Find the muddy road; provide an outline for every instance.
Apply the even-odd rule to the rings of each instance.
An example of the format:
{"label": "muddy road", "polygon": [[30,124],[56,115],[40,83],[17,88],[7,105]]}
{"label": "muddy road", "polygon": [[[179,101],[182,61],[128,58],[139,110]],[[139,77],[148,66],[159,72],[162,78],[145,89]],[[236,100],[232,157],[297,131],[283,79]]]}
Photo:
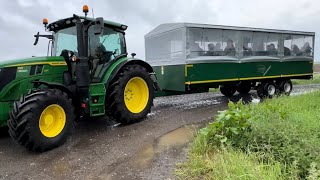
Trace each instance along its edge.
{"label": "muddy road", "polygon": [[[198,129],[210,121],[217,111],[225,109],[227,105],[228,99],[224,97],[219,93],[203,93],[195,94],[155,98],[155,105],[145,121],[127,126],[123,126],[116,124],[105,118],[85,120],[76,124],[73,134],[63,146],[48,152],[40,154],[32,153],[13,143],[7,133],[2,133],[0,137],[0,179],[168,179],[173,178],[172,174],[176,163],[185,160],[188,144],[192,139]],[[313,90],[320,89],[320,85],[307,85],[305,86],[295,86],[293,95],[308,92]],[[242,97],[245,101],[260,101],[256,98],[256,94],[252,92],[248,96]],[[241,97],[237,95],[229,100],[238,101]]]}

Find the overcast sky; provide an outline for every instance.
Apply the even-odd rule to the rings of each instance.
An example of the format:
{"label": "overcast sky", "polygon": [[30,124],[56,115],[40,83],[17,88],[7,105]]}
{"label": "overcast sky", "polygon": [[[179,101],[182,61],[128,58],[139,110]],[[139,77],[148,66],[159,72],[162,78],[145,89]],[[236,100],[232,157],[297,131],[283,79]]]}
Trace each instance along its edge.
{"label": "overcast sky", "polygon": [[[82,5],[87,4],[91,10],[93,8],[95,17],[104,17],[104,19],[119,22],[129,26],[126,35],[129,53],[135,52],[138,58],[144,58],[144,35],[161,23],[176,22],[188,22],[252,27],[306,31],[316,32],[316,35],[320,33],[320,1],[312,0],[302,0],[298,1],[288,0],[270,0],[266,1],[248,0],[140,0],[50,0],[12,0],[1,2],[0,31],[0,38],[1,42],[0,47],[0,60],[43,55],[47,54],[47,40],[42,38],[37,46],[33,46],[34,39],[33,35],[37,32],[44,33],[44,29],[41,21],[45,17],[49,19],[49,23],[59,19],[72,16],[72,14],[78,14],[82,15]],[[318,46],[319,38],[316,38],[315,58],[320,60],[320,55]],[[90,11],[89,16],[93,16]]]}

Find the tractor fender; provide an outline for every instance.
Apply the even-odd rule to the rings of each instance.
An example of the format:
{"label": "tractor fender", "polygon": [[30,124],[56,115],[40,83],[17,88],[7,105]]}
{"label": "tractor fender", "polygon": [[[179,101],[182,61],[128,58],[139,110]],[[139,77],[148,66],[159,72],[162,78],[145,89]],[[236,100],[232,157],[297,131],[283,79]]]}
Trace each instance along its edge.
{"label": "tractor fender", "polygon": [[72,91],[66,86],[62,84],[54,83],[43,81],[33,81],[32,83],[36,86],[34,87],[39,87],[41,85],[47,86],[49,88],[53,88],[58,89],[64,92],[66,92],[69,96],[73,98],[74,96],[74,92]]}
{"label": "tractor fender", "polygon": [[115,77],[122,68],[128,65],[129,65],[137,64],[145,68],[149,72],[151,76],[153,81],[154,81],[155,87],[156,90],[160,90],[160,88],[156,80],[156,77],[152,67],[151,66],[151,65],[146,62],[142,60],[133,58],[130,58],[125,61],[122,62],[115,67],[112,71],[112,72],[105,85],[107,90],[110,83]]}

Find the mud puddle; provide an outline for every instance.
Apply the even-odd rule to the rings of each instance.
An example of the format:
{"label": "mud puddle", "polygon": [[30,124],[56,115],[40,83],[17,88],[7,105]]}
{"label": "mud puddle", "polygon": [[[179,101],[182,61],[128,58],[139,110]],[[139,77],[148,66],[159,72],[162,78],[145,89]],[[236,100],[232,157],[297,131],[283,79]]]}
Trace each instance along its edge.
{"label": "mud puddle", "polygon": [[196,134],[197,131],[199,127],[199,125],[185,125],[162,136],[155,140],[154,144],[149,144],[142,148],[140,152],[139,152],[130,160],[130,164],[135,167],[139,169],[143,169],[147,168],[155,157],[156,156],[161,153],[165,151],[169,151],[172,149],[179,149],[183,146],[191,141]]}
{"label": "mud puddle", "polygon": [[[199,129],[204,126],[203,122],[202,124],[197,124],[185,125],[181,127],[159,137],[151,143],[144,146],[127,161],[117,166],[113,171],[106,174],[101,174],[99,177],[102,179],[139,179],[143,177],[147,174],[150,175],[152,171],[154,165],[159,163],[163,165],[160,166],[175,166],[176,162],[183,153],[183,149],[192,141],[196,134]],[[167,162],[163,164],[163,161],[170,161],[169,163]],[[178,157],[176,158],[172,157]]]}

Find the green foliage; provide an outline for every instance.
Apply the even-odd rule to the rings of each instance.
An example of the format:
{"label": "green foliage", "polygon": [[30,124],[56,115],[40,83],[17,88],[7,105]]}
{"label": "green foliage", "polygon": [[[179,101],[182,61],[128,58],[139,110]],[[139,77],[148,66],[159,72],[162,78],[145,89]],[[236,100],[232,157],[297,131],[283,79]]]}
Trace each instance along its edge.
{"label": "green foliage", "polygon": [[320,113],[316,110],[320,108],[320,92],[294,97],[283,97],[276,100],[267,101],[256,106],[251,106],[252,111],[255,112],[253,119],[250,133],[246,133],[245,137],[242,141],[243,146],[238,146],[243,150],[248,150],[252,152],[258,152],[269,153],[278,161],[290,167],[291,166],[296,170],[301,178],[306,178],[311,173],[310,168],[313,163],[315,169],[319,169],[320,157],[320,126],[319,121]]}
{"label": "green foliage", "polygon": [[[244,105],[240,102],[235,104],[230,102],[228,110],[220,112],[215,118],[216,120],[200,131],[192,144],[188,161],[184,165],[185,168],[190,168],[194,162],[198,161],[194,171],[199,172],[199,167],[202,168],[201,173],[205,176],[211,174],[210,167],[200,163],[200,161],[205,161],[205,163],[216,163],[211,161],[216,161],[214,152],[225,150],[231,153],[243,153],[247,156],[252,156],[259,163],[268,164],[271,162],[274,164],[280,163],[282,176],[286,179],[320,179],[320,125],[319,121],[320,117],[320,91],[299,96],[283,97],[271,100],[267,100],[259,104]],[[233,173],[229,167],[225,167],[224,173],[229,173],[229,175]],[[238,165],[228,164],[224,164],[224,166],[236,166],[239,169]],[[224,160],[228,157],[222,156]],[[191,173],[192,176],[197,173]]]}
{"label": "green foliage", "polygon": [[243,109],[244,106],[241,100],[236,104],[229,102],[228,106],[228,110],[220,111],[216,117],[216,121],[210,123],[207,127],[200,130],[200,134],[209,137],[208,141],[213,145],[221,146],[230,145],[234,145],[234,143],[243,138],[243,134],[248,131],[250,131],[250,127],[248,123],[251,117],[250,110],[248,109]]}
{"label": "green foliage", "polygon": [[178,164],[178,168],[177,168],[175,173],[179,179],[215,179],[219,180],[224,179],[255,179],[268,180],[272,179],[277,180],[285,179],[285,176],[282,172],[281,164],[271,159],[267,162],[259,161],[259,157],[253,153],[247,153],[227,148],[229,149],[217,149],[212,151],[201,156],[193,154],[191,154],[189,158],[187,163]]}

